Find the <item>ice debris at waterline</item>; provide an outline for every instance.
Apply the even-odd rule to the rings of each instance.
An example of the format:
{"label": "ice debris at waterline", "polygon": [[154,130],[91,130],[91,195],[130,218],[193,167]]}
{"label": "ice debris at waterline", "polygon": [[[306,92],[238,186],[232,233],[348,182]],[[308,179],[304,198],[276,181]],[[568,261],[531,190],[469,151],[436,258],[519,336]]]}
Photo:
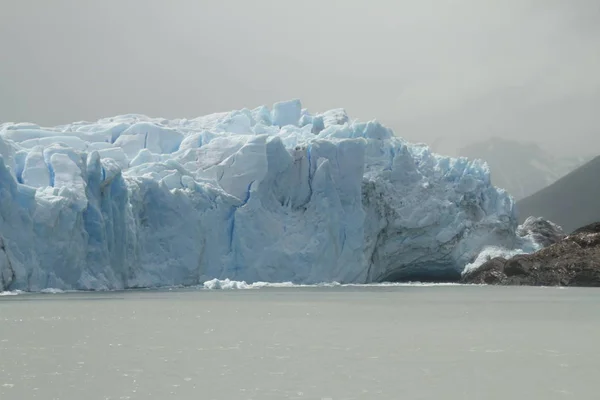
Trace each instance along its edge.
{"label": "ice debris at waterline", "polygon": [[435,280],[459,276],[465,265],[474,261],[484,246],[533,251],[539,247],[530,237],[519,237],[513,199],[504,191],[491,186],[487,164],[433,154],[425,145],[408,143],[377,122],[353,122],[341,108],[314,115],[301,108],[300,101],[276,103],[271,110],[265,107],[214,114],[193,119],[166,119],[127,115],[48,128],[28,123],[3,123],[0,131],[0,290],[85,289],[111,289],[199,284],[212,279],[247,281],[310,283],[326,282],[357,283],[408,280]]}
{"label": "ice debris at waterline", "polygon": [[213,279],[203,283],[202,288],[211,290],[248,289],[279,288],[319,288],[350,287],[357,287],[361,288],[366,287],[378,288],[401,287],[422,287],[445,286],[464,286],[464,284],[456,283],[431,283],[415,282],[393,283],[389,282],[365,284],[341,284],[338,282],[327,282],[316,284],[295,284],[292,282],[281,282],[277,283],[263,282],[255,282],[250,284],[244,281],[233,281],[229,279],[221,280]]}

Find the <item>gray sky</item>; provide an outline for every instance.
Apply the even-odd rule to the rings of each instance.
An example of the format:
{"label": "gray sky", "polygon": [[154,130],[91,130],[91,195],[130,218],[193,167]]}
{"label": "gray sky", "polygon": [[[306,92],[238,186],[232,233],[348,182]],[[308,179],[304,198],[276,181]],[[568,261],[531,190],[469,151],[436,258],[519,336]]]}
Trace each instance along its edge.
{"label": "gray sky", "polygon": [[425,141],[448,153],[463,144],[494,135],[537,142],[552,150],[573,153],[600,153],[600,0],[394,0],[387,1],[319,0],[163,0],[0,0],[0,121],[26,121],[50,125],[132,112],[164,117],[189,117],[296,98],[314,112],[342,106],[356,119],[377,119],[394,128],[397,134],[414,141]]}

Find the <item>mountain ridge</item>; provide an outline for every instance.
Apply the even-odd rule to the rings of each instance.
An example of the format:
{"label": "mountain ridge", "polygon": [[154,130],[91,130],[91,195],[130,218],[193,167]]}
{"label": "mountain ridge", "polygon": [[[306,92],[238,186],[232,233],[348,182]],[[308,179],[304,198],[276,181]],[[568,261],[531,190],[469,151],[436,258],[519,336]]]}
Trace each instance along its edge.
{"label": "mountain ridge", "polygon": [[557,157],[545,151],[537,144],[530,142],[523,143],[498,137],[493,137],[487,140],[467,145],[460,150],[458,155],[473,159],[481,159],[487,162],[490,168],[492,183],[496,186],[506,190],[518,201],[525,198],[550,185],[591,159],[593,157]]}
{"label": "mountain ridge", "polygon": [[517,210],[520,220],[524,220],[530,215],[542,217],[560,225],[566,232],[570,232],[578,227],[600,220],[600,203],[598,199],[600,195],[600,155],[546,187],[516,203]]}

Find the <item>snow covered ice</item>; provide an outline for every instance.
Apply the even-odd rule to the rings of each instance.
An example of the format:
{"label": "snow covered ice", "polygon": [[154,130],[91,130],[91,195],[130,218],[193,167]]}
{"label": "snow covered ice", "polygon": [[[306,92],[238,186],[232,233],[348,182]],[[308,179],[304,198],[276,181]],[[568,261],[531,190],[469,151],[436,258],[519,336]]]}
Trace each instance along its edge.
{"label": "snow covered ice", "polygon": [[532,251],[540,247],[529,237],[519,237],[513,199],[505,192],[492,186],[486,163],[443,157],[432,153],[426,146],[407,142],[377,122],[354,122],[340,109],[312,115],[296,100],[265,107],[214,114],[193,119],[165,120],[135,114],[46,128],[28,123],[0,124],[0,290],[85,289],[108,289],[199,284],[214,279],[253,282],[290,282],[306,284],[322,282],[361,283],[458,276],[466,265],[475,262],[482,248],[505,249],[513,252]]}

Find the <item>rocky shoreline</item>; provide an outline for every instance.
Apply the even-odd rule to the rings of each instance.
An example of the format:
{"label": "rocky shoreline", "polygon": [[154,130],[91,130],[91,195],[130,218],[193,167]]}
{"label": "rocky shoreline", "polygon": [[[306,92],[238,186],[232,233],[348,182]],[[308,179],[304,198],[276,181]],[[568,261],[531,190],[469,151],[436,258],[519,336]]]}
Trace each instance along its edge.
{"label": "rocky shoreline", "polygon": [[500,257],[491,259],[475,270],[467,273],[461,277],[461,283],[499,285],[559,286],[600,287],[600,221],[578,229],[555,243],[533,254],[519,255],[507,260]]}

